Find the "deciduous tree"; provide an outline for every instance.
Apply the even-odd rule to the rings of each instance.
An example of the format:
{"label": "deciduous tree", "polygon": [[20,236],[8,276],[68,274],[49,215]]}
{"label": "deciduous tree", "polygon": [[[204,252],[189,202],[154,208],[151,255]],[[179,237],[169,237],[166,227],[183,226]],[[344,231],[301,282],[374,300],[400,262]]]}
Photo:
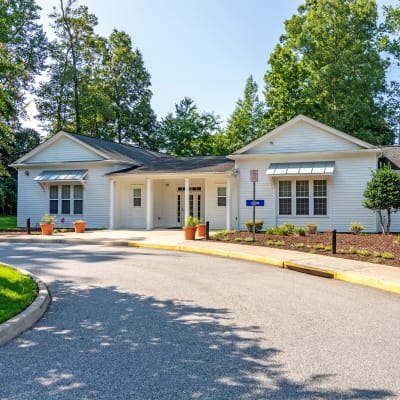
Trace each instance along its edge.
{"label": "deciduous tree", "polygon": [[386,112],[384,97],[386,93],[385,76],[387,62],[381,58],[379,51],[377,17],[377,7],[374,0],[306,0],[304,4],[298,8],[298,13],[285,22],[285,31],[269,60],[270,68],[265,75],[265,95],[268,108],[267,121],[270,130],[298,114],[305,114],[338,129],[375,144],[392,143],[393,133],[385,120]]}
{"label": "deciduous tree", "polygon": [[215,154],[213,147],[213,137],[220,129],[220,122],[214,114],[206,112],[202,113],[198,111],[197,107],[192,99],[186,97],[175,105],[175,114],[169,113],[166,117],[161,120],[158,133],[159,136],[163,142],[162,148],[170,154],[177,156],[194,156]]}
{"label": "deciduous tree", "polygon": [[[362,204],[367,208],[376,211],[379,217],[382,233],[390,233],[391,217],[392,213],[400,210],[400,175],[389,166],[391,165],[384,165],[376,171],[373,171],[371,179],[367,184],[364,194],[365,200]],[[383,212],[386,211],[387,220],[385,225]]]}

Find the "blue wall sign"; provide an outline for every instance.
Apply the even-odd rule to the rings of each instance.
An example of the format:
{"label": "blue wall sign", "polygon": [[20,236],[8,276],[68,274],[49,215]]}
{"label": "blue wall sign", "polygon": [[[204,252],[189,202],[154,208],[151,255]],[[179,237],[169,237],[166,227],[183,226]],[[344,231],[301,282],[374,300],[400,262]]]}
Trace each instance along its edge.
{"label": "blue wall sign", "polygon": [[[254,205],[257,206],[264,206],[265,204],[264,205],[264,200],[255,200],[255,204]],[[246,200],[246,206],[253,206],[253,201],[254,200]]]}

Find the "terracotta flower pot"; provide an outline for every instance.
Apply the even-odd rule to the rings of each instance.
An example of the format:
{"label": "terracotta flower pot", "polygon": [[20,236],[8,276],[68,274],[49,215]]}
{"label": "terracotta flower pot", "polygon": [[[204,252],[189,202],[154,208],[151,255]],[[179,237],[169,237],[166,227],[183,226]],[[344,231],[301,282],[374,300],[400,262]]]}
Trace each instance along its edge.
{"label": "terracotta flower pot", "polygon": [[197,236],[200,237],[205,237],[206,235],[206,224],[198,224],[197,227]]}
{"label": "terracotta flower pot", "polygon": [[185,237],[185,240],[195,240],[195,236],[197,227],[195,226],[184,226],[183,229]]}
{"label": "terracotta flower pot", "polygon": [[75,233],[84,233],[85,231],[86,226],[86,222],[84,221],[75,221],[74,223]]}
{"label": "terracotta flower pot", "polygon": [[44,235],[52,235],[53,233],[54,228],[54,224],[52,223],[42,223],[40,224],[41,228],[41,234]]}

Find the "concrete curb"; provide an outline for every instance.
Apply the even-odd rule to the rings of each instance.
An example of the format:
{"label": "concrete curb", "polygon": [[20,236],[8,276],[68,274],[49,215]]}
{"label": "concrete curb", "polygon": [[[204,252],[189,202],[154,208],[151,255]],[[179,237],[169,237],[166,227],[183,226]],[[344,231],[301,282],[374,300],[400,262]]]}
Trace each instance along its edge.
{"label": "concrete curb", "polygon": [[137,242],[129,242],[128,245],[130,247],[145,248],[149,248],[165,250],[169,250],[213,255],[230,258],[246,260],[247,261],[253,261],[265,264],[268,264],[283,268],[284,263],[281,261],[276,259],[259,256],[250,255],[235,251],[230,251],[213,249],[201,248],[179,245],[170,245],[156,244]]}
{"label": "concrete curb", "polygon": [[34,279],[38,287],[38,293],[33,303],[21,313],[15,316],[9,320],[1,324],[0,325],[0,346],[2,346],[33,326],[41,317],[47,309],[50,302],[50,296],[46,285],[37,277],[27,271],[10,266],[25,275],[27,275]]}
{"label": "concrete curb", "polygon": [[382,280],[367,278],[360,276],[356,276],[353,271],[343,272],[322,268],[311,267],[293,262],[248,254],[237,251],[230,251],[193,247],[189,246],[146,243],[140,242],[128,242],[128,246],[140,248],[148,248],[199,253],[257,262],[259,263],[272,265],[278,267],[312,275],[331,279],[338,280],[369,287],[394,293],[400,294],[400,286],[391,282],[386,282]]}
{"label": "concrete curb", "polygon": [[387,281],[368,278],[360,276],[357,276],[350,271],[348,272],[340,273],[336,273],[336,277],[335,279],[351,283],[369,287],[398,294],[400,294],[400,285],[395,284]]}

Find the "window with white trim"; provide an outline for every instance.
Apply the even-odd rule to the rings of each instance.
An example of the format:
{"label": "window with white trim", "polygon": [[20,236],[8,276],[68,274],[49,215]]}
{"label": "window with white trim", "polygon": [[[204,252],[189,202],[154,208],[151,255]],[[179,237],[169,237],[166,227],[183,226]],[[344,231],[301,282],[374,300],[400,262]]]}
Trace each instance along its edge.
{"label": "window with white trim", "polygon": [[227,201],[227,194],[226,187],[217,187],[217,206],[220,207],[226,207]]}
{"label": "window with white trim", "polygon": [[291,181],[285,181],[279,181],[279,214],[282,215],[291,215],[292,211],[291,212],[292,206],[292,198],[291,185]]}
{"label": "window with white trim", "polygon": [[52,214],[74,214],[74,215],[83,213],[83,185],[50,185],[49,190],[49,213]]}
{"label": "window with white trim", "polygon": [[278,209],[279,215],[312,216],[327,216],[327,180],[323,179],[317,180],[308,180],[302,179],[300,180],[280,180],[278,183]]}
{"label": "window with white trim", "polygon": [[313,193],[314,211],[314,215],[327,215],[327,181],[325,180],[314,180],[313,183]]}
{"label": "window with white trim", "polygon": [[139,188],[133,188],[133,206],[136,207],[142,207],[142,190],[139,186]]}

